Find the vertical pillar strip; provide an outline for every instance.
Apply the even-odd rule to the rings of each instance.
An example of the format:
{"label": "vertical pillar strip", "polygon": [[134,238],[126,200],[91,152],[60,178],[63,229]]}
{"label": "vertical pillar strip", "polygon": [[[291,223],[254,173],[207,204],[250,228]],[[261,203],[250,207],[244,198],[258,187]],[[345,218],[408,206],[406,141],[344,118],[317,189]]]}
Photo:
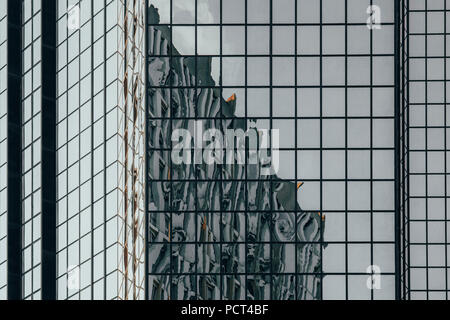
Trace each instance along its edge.
{"label": "vertical pillar strip", "polygon": [[56,64],[56,0],[46,1],[42,1],[42,110],[42,300],[56,300],[56,76],[57,71]]}
{"label": "vertical pillar strip", "polygon": [[150,223],[149,214],[149,166],[149,141],[148,122],[150,118],[149,115],[148,76],[149,67],[148,69],[149,57],[149,43],[148,39],[149,25],[148,15],[149,5],[149,1],[145,0],[145,27],[144,25],[145,43],[144,55],[145,63],[145,82],[144,86],[145,98],[145,126],[144,130],[145,134],[144,153],[145,163],[144,167],[145,171],[144,186],[145,190],[144,194],[144,202],[145,218],[144,216],[145,226],[144,228],[145,232],[144,238],[145,244],[145,271],[144,275],[145,279],[144,287],[145,293],[145,300],[149,300],[149,265],[148,261],[149,255],[149,221]]}
{"label": "vertical pillar strip", "polygon": [[22,179],[21,175],[22,167],[22,155],[21,151],[22,139],[22,115],[21,104],[22,80],[21,75],[22,69],[21,34],[22,6],[22,1],[12,0],[8,0],[7,9],[8,18],[7,31],[8,44],[7,55],[8,74],[7,78],[8,96],[7,100],[8,126],[7,130],[8,134],[7,144],[8,150],[7,160],[8,182],[7,196],[8,248],[8,289],[7,294],[9,300],[20,300],[22,297],[22,292],[21,277],[22,269],[21,248],[22,244],[21,229],[22,205],[21,197],[22,193]]}

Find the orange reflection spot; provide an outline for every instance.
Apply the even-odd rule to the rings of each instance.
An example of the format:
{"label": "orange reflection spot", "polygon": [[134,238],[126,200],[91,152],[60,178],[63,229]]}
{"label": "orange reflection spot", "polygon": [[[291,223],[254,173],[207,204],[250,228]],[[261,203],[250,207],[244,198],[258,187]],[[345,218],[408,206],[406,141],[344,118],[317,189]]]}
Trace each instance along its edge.
{"label": "orange reflection spot", "polygon": [[229,103],[236,100],[236,94],[234,94],[225,102]]}
{"label": "orange reflection spot", "polygon": [[325,215],[320,213],[319,211],[318,214],[320,218],[321,216],[322,221],[325,221],[326,216]]}
{"label": "orange reflection spot", "polygon": [[168,241],[171,242],[171,224],[169,221],[168,236]]}
{"label": "orange reflection spot", "polygon": [[297,184],[297,190],[298,190],[302,187],[304,183],[302,182],[301,182]]}

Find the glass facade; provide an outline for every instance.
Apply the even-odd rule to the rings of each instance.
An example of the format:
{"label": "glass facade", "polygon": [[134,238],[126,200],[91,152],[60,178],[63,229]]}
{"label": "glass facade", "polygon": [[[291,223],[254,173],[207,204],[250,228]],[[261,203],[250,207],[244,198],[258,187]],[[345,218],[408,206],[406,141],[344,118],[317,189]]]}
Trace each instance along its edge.
{"label": "glass facade", "polygon": [[[57,251],[58,299],[115,299],[141,295],[143,272],[138,272],[144,247],[143,233],[138,234],[143,227],[143,175],[142,162],[144,144],[143,137],[139,132],[143,132],[143,93],[133,89],[143,87],[140,62],[136,57],[142,56],[143,20],[140,1],[135,8],[129,2],[117,1],[58,1],[57,46],[58,73],[57,108]],[[125,26],[136,16],[141,24],[128,26],[138,34],[125,34]],[[76,277],[76,285],[71,285],[71,277]]]}
{"label": "glass facade", "polygon": [[[75,297],[88,298],[104,298],[105,262],[105,248],[104,169],[104,136],[105,116],[104,94],[105,86],[104,75],[105,71],[104,60],[105,29],[104,8],[100,1],[70,1],[58,1],[57,54],[58,67],[57,82],[57,209],[57,256],[58,298],[63,299]],[[77,7],[79,11],[79,27],[68,28],[69,18],[69,5],[74,11]],[[79,268],[79,284],[69,288],[67,276],[75,268]],[[93,145],[94,122],[96,139]],[[93,98],[96,102],[94,109]],[[97,188],[92,188],[94,183]]]}
{"label": "glass facade", "polygon": [[42,43],[41,32],[41,1],[22,0],[22,32],[23,36],[22,41],[23,58],[22,75],[22,158],[22,237],[23,270],[22,281],[23,299],[40,299],[41,279],[41,173],[41,90],[41,47]]}
{"label": "glass facade", "polygon": [[201,0],[0,0],[0,298],[86,300],[90,299],[211,300],[447,299],[450,286],[448,264],[447,173],[447,0]]}
{"label": "glass facade", "polygon": [[7,2],[3,0],[0,4],[0,300],[5,300],[7,296],[7,211],[7,127],[8,129],[7,120],[7,66]]}
{"label": "glass facade", "polygon": [[[394,112],[395,108],[394,27],[394,1],[373,1],[384,13],[380,30],[368,28],[366,10],[371,1],[290,1],[174,1],[153,1],[155,8],[149,10],[149,121],[150,220],[149,249],[150,299],[395,299]],[[174,129],[192,129],[199,120],[203,123],[203,131],[213,128],[223,132],[228,129],[278,130],[280,139],[279,152],[280,165],[276,176],[262,177],[258,166],[213,166],[196,165],[180,167],[170,162],[173,145],[170,134]],[[371,266],[379,266],[383,285],[382,290],[366,290],[367,273]]]}
{"label": "glass facade", "polygon": [[406,299],[431,300],[444,300],[449,298],[450,276],[448,254],[449,256],[448,181],[448,118],[447,105],[449,101],[448,88],[448,32],[449,28],[448,15],[449,1],[409,1],[403,3],[404,70],[402,74],[404,90],[403,101],[404,118],[403,125],[404,183],[403,222],[405,238],[403,254],[403,293]]}

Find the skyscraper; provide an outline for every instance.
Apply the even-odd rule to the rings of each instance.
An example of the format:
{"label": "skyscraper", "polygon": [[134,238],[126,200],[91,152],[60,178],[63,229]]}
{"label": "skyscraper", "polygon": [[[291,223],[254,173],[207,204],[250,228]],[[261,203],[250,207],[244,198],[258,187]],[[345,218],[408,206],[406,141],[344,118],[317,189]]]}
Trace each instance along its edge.
{"label": "skyscraper", "polygon": [[[232,300],[401,299],[448,298],[448,251],[446,203],[446,101],[445,50],[446,4],[428,1],[358,0],[6,0],[0,2],[0,299],[71,299]],[[188,142],[178,163],[177,145]],[[269,144],[268,153],[261,157],[264,144]],[[231,140],[221,139],[229,132],[234,132]],[[180,141],[182,131],[191,138]]]}
{"label": "skyscraper", "polygon": [[2,11],[8,15],[1,22],[8,25],[8,60],[4,69],[8,68],[8,104],[8,113],[2,119],[2,130],[7,128],[8,150],[2,146],[2,159],[7,154],[8,166],[3,165],[2,183],[8,186],[7,202],[2,190],[2,206],[7,203],[8,232],[6,238],[8,242],[7,271],[3,263],[2,276],[8,274],[7,287],[10,298],[37,299],[41,298],[56,299],[138,299],[144,296],[144,127],[145,120],[144,69],[144,21],[145,13],[143,1],[25,1],[8,1],[7,11],[2,1]]}
{"label": "skyscraper", "polygon": [[[57,84],[57,202],[57,253],[58,299],[73,298],[74,294],[66,284],[67,272],[74,267],[79,268],[80,276],[79,298],[110,299],[142,299],[144,294],[144,186],[145,80],[144,39],[145,7],[143,1],[69,1],[66,6],[64,2],[58,2],[57,20]],[[75,27],[65,26],[71,14],[75,14]]]}

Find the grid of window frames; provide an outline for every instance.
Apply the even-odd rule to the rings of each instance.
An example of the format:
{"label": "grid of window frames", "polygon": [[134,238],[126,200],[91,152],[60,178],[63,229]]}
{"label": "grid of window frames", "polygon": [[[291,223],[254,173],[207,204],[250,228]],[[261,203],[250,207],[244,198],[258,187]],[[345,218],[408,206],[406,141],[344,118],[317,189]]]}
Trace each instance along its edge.
{"label": "grid of window frames", "polygon": [[450,0],[410,0],[405,3],[404,9],[406,22],[405,39],[407,53],[405,80],[407,96],[405,127],[407,136],[406,149],[408,160],[406,173],[409,184],[405,191],[407,204],[405,214],[406,218],[405,225],[407,229],[405,264],[407,271],[405,299],[448,299],[450,285],[448,224],[448,215],[448,139],[448,113],[446,104],[449,100],[448,87],[448,49],[449,41],[448,34],[450,26],[449,18]]}
{"label": "grid of window frames", "polygon": [[22,110],[23,114],[22,121],[22,156],[23,160],[22,177],[22,241],[23,271],[22,278],[23,299],[40,299],[41,279],[41,41],[41,0],[22,0],[22,25],[23,39],[22,48],[23,52],[22,81],[23,85],[22,98]]}
{"label": "grid of window frames", "polygon": [[[280,168],[277,175],[284,180],[303,185],[298,191],[297,200],[303,210],[319,213],[322,219],[318,244],[320,267],[311,275],[320,277],[320,299],[393,299],[395,295],[395,251],[394,156],[395,152],[394,127],[395,91],[394,42],[394,0],[183,0],[157,1],[148,1],[158,8],[160,19],[157,28],[167,27],[175,51],[156,53],[173,61],[178,53],[192,62],[189,72],[195,77],[184,79],[191,82],[172,89],[169,100],[161,102],[165,108],[171,108],[183,86],[187,95],[198,96],[205,87],[201,82],[203,69],[200,57],[211,56],[211,74],[224,100],[235,93],[237,97],[235,115],[246,123],[255,122],[260,129],[278,129],[280,134]],[[219,234],[210,245],[201,236],[207,221],[223,220],[229,213],[202,213],[192,207],[195,218],[185,217],[184,221],[194,224],[186,228],[194,230],[193,237],[183,250],[171,236],[180,216],[169,211],[160,213],[159,205],[176,197],[172,189],[170,164],[161,162],[162,173],[170,167],[167,176],[151,177],[151,183],[172,194],[150,205],[150,216],[149,271],[153,293],[161,289],[163,283],[170,279],[172,290],[158,298],[196,297],[200,299],[225,297],[226,275],[218,283],[220,290],[210,287],[207,294],[200,289],[206,268],[197,258],[204,259],[223,275],[223,249],[227,244]],[[232,271],[243,292],[231,296],[239,299],[256,297],[251,287],[255,280],[262,286],[259,297],[282,299],[271,279],[298,274],[298,263],[287,264],[283,274],[273,274],[273,266],[256,274],[249,274],[247,264],[252,246],[245,235],[249,233],[248,225],[254,212],[247,206],[240,212],[230,212],[244,222],[244,236],[236,238],[241,244],[236,252],[241,265]],[[270,237],[264,240],[261,259],[268,260],[270,266],[278,247],[303,246],[298,238],[288,243],[274,243]],[[382,284],[380,290],[370,290],[367,285],[369,267],[378,265]],[[368,28],[368,10],[372,4],[381,11],[379,28]],[[150,68],[150,81],[164,79],[160,72],[164,69]],[[219,251],[219,270],[213,266],[217,257],[205,256],[204,252]],[[248,196],[251,183],[245,174],[242,182]],[[158,266],[168,257],[170,271]],[[167,150],[151,150],[167,159]],[[196,187],[202,179],[196,174],[193,182]],[[186,285],[182,291],[174,284],[182,282]],[[154,125],[164,124],[163,119],[155,119]],[[169,128],[177,121],[171,116]],[[282,214],[271,208],[271,215]],[[198,119],[197,115],[182,120]],[[184,268],[187,274],[176,273]],[[297,219],[303,213],[295,211]],[[194,192],[197,199],[200,189]],[[181,107],[190,107],[181,102]]]}
{"label": "grid of window frames", "polygon": [[[94,1],[90,0],[80,1],[58,1],[58,75],[57,174],[57,210],[58,220],[57,225],[58,299],[114,299],[118,297],[118,245],[119,221],[117,216],[118,208],[118,138],[118,67],[122,58],[118,52],[118,43],[122,31],[118,25],[118,19],[123,3],[117,0]],[[74,7],[79,13],[78,27],[71,27]]]}
{"label": "grid of window frames", "polygon": [[[108,170],[107,165],[117,158],[117,152],[111,148],[108,138],[117,133],[107,129],[106,121],[111,121],[111,128],[117,128],[117,111],[112,107],[117,106],[117,89],[112,85],[107,88],[106,83],[117,77],[106,72],[107,67],[106,56],[111,56],[117,49],[117,30],[112,27],[116,25],[118,1],[101,1],[83,0],[81,1],[58,1],[58,109],[57,140],[58,175],[57,180],[57,206],[58,220],[57,225],[58,299],[114,299],[117,295],[117,276],[106,276],[117,268],[117,248],[110,245],[117,241],[117,223],[111,220],[117,209],[113,207],[117,201],[112,187],[118,184],[116,175],[110,175],[110,180],[106,177]],[[67,25],[73,23],[73,10],[79,10],[79,25],[75,27]],[[114,66],[118,61],[111,58],[110,65]],[[113,145],[117,144],[116,140],[112,139]],[[106,153],[108,146],[111,152]],[[106,107],[108,101],[111,108]]]}
{"label": "grid of window frames", "polygon": [[7,211],[7,127],[8,129],[7,120],[7,1],[2,1],[0,4],[0,300],[6,300],[7,296]]}

